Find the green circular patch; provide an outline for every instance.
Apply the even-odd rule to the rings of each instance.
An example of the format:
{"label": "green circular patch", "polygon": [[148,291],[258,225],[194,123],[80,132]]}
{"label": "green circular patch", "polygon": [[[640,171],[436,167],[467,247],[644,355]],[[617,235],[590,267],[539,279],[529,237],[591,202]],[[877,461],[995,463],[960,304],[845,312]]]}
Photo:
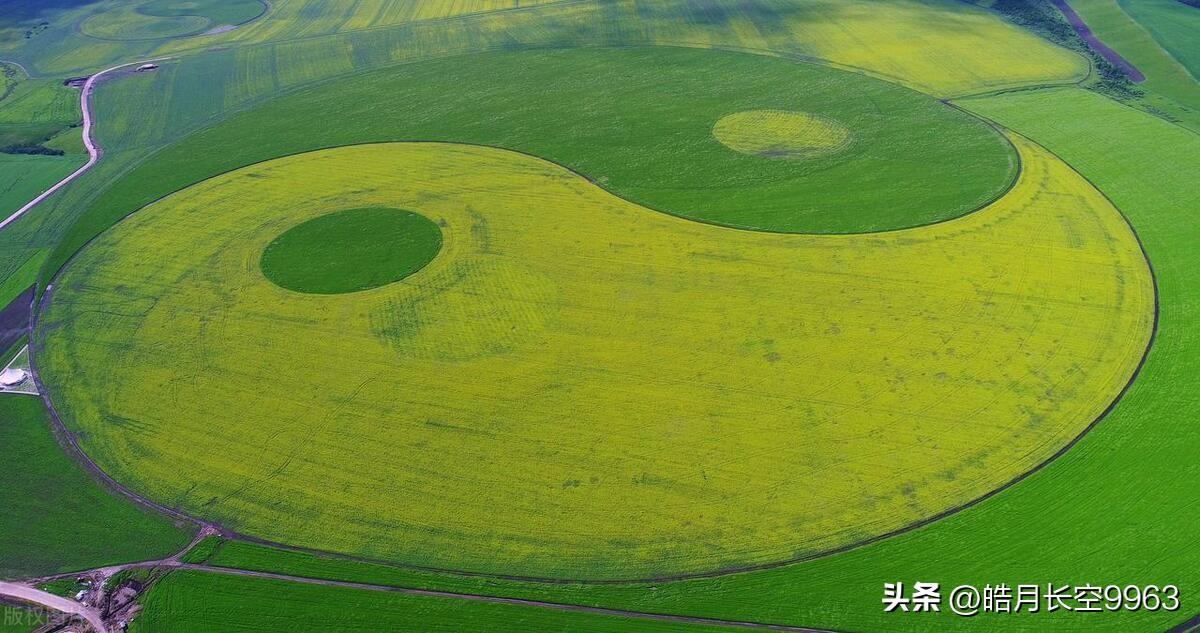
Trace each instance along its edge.
{"label": "green circular patch", "polygon": [[802,158],[830,153],[846,147],[851,139],[851,133],[846,127],[830,119],[808,113],[779,110],[756,110],[737,112],[723,117],[714,125],[713,135],[721,143],[737,152],[767,158]]}
{"label": "green circular patch", "polygon": [[339,294],[366,290],[396,282],[418,271],[435,257],[441,246],[441,231],[437,225],[423,216],[409,211],[387,208],[359,208],[328,214],[297,225],[280,235],[267,246],[260,260],[261,269],[266,277],[278,286],[293,291],[314,294]]}

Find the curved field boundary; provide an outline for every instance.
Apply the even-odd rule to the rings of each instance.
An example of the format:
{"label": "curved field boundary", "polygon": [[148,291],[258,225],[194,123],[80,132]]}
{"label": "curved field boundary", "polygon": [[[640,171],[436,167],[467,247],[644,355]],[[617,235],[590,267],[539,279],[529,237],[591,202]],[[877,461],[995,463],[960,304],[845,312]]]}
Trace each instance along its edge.
{"label": "curved field boundary", "polygon": [[1130,62],[1110,47],[1105,44],[1096,36],[1073,8],[1068,4],[1067,0],[1050,0],[1060,10],[1077,33],[1085,42],[1104,58],[1122,70],[1133,83],[1145,82],[1146,76]]}
{"label": "curved field boundary", "polygon": [[[211,22],[202,30],[197,30],[176,35],[168,35],[153,37],[135,37],[125,38],[107,37],[90,33],[83,27],[89,20],[85,19],[76,25],[74,30],[80,35],[89,39],[107,42],[119,43],[134,42],[163,42],[188,39],[211,35],[226,33],[259,20],[268,14],[273,7],[267,0],[257,0],[263,9],[253,17],[235,24],[215,24]],[[142,12],[140,5],[132,10],[142,16],[152,18],[183,17],[187,16],[160,16]]]}
{"label": "curved field boundary", "polygon": [[59,190],[67,185],[92,168],[100,159],[103,153],[102,148],[96,143],[92,137],[93,118],[90,106],[90,97],[97,82],[106,74],[128,67],[156,61],[162,61],[169,58],[156,58],[152,59],[126,63],[108,68],[90,76],[82,87],[80,101],[83,119],[82,139],[89,154],[89,160],[82,166],[29,202],[0,222],[0,230],[2,230]]}
{"label": "curved field boundary", "polygon": [[14,60],[8,60],[0,59],[0,64],[10,65],[20,70],[28,79],[33,77],[27,68],[20,63]]}
{"label": "curved field boundary", "polygon": [[[48,391],[39,376],[35,356],[35,345],[30,344],[29,349],[30,375],[50,416],[54,435],[66,452],[78,462],[104,486],[142,507],[162,514],[176,520],[194,524],[202,529],[213,527],[211,524],[132,492],[116,481],[105,472],[79,448],[76,436],[67,429],[50,399]],[[36,329],[39,315],[53,293],[53,284],[47,286],[31,315],[28,332],[31,336]]]}
{"label": "curved field boundary", "polygon": [[[50,393],[41,381],[35,360],[37,345],[31,342],[30,349],[31,374],[50,413],[56,435],[68,453],[74,456],[105,485],[142,506],[199,526],[218,530],[224,537],[291,551],[322,555],[347,560],[463,577],[491,578],[519,582],[532,582],[559,585],[623,585],[712,578],[733,574],[773,569],[837,555],[916,530],[972,507],[1006,490],[1046,467],[1076,445],[1114,409],[1138,377],[1157,338],[1160,314],[1160,292],[1157,277],[1142,240],[1123,212],[1121,217],[1137,242],[1149,273],[1153,294],[1153,318],[1147,344],[1130,377],[1107,407],[1076,436],[1045,460],[1000,486],[974,499],[903,527],[842,546],[804,556],[752,565],[728,567],[702,572],[674,574],[641,578],[598,579],[582,580],[476,572],[408,564],[287,544],[240,533],[207,520],[145,498],[122,485],[105,472],[79,447],[76,436],[63,423],[50,398]],[[55,274],[39,302],[30,324],[31,341],[37,325],[37,317],[49,303],[58,277],[91,242],[99,238],[103,232],[88,240]],[[188,186],[195,185],[253,165],[318,150],[305,150],[255,162],[210,176]],[[604,189],[592,179],[564,165],[530,154],[501,147],[496,149],[510,151],[553,164]],[[1113,201],[1092,182],[1064,161],[1065,165],[1100,193],[1119,212]],[[170,196],[171,192],[123,216],[114,225],[156,202]],[[999,130],[1006,129],[993,120],[971,113]],[[465,143],[446,143],[469,146],[492,147]],[[1038,145],[1061,161],[1061,157]],[[1017,181],[1023,168],[1019,163]],[[415,144],[426,141],[401,141]],[[369,145],[378,143],[357,143],[353,145]],[[951,107],[963,109],[955,104],[947,103]],[[959,219],[951,218],[937,223]],[[897,230],[906,231],[922,227]]]}

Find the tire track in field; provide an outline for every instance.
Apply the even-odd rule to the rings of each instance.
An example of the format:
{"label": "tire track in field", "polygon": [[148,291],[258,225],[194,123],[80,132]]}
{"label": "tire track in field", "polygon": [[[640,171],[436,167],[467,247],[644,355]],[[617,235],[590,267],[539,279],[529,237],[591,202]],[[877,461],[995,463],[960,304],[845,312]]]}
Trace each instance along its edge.
{"label": "tire track in field", "polygon": [[313,578],[266,572],[216,567],[194,564],[177,564],[176,569],[282,581],[304,584],[370,591],[396,593],[413,596],[455,599],[494,604],[543,608],[561,611],[656,621],[757,630],[780,631],[799,633],[834,633],[829,630],[795,626],[661,613],[653,613],[546,601],[404,587]]}

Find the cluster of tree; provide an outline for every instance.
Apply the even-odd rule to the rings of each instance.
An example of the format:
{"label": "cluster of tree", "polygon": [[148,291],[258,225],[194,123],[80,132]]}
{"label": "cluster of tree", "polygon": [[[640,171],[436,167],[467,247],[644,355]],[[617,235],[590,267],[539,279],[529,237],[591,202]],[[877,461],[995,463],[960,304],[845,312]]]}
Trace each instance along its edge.
{"label": "cluster of tree", "polygon": [[65,154],[63,150],[51,148],[38,144],[17,144],[0,147],[0,153],[13,154],[40,155],[57,156],[61,156]]}
{"label": "cluster of tree", "polygon": [[[1009,21],[1035,32],[1049,40],[1086,56],[1092,61],[1098,76],[1095,89],[1118,98],[1131,99],[1145,94],[1130,81],[1122,70],[1094,51],[1087,43],[1083,41],[1058,9],[1047,0],[996,0],[992,8],[1004,15]],[[1180,0],[1187,3],[1200,5],[1200,0]]]}

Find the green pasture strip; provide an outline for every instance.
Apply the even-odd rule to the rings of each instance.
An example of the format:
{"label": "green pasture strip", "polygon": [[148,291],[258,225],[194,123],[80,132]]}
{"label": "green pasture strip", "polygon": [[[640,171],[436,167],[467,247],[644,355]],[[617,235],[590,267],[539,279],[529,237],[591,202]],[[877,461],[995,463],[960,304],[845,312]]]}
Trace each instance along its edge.
{"label": "green pasture strip", "polygon": [[[0,350],[0,369],[2,369],[19,356],[28,342],[28,336],[23,336],[6,349]],[[27,369],[28,361],[27,353],[19,364],[21,369]]]}
{"label": "green pasture strip", "polygon": [[0,62],[0,104],[12,94],[18,84],[26,78],[21,69],[14,65]]}
{"label": "green pasture strip", "polygon": [[[1085,90],[1056,89],[969,100],[964,105],[996,119],[1055,150],[1107,193],[1137,228],[1156,270],[1162,300],[1159,337],[1138,380],[1111,414],[1070,451],[1042,471],[984,503],[913,532],[835,556],[786,567],[706,579],[624,586],[535,584],[424,573],[231,543],[212,560],[214,564],[308,576],[536,598],[618,608],[853,630],[926,630],[933,625],[948,630],[1062,630],[1070,628],[1160,631],[1182,621],[1200,609],[1199,546],[1179,522],[1189,515],[1200,472],[1188,465],[1200,447],[1197,403],[1178,380],[1200,374],[1200,312],[1189,297],[1200,290],[1195,246],[1200,228],[1190,222],[1192,202],[1200,198],[1200,136]],[[880,606],[883,582],[936,581],[946,589],[961,584],[1178,584],[1184,597],[1182,611],[1126,611],[1096,615],[1064,612],[961,618],[949,613],[886,615]]]}
{"label": "green pasture strip", "polygon": [[1131,17],[1145,28],[1158,42],[1166,50],[1189,71],[1193,78],[1200,78],[1200,8],[1187,4],[1180,0],[1118,0],[1120,7]]}
{"label": "green pasture strip", "polygon": [[34,251],[33,255],[15,269],[1,278],[0,285],[0,307],[5,306],[25,291],[37,281],[37,274],[48,253],[44,251]]}
{"label": "green pasture strip", "polygon": [[23,336],[13,345],[0,356],[3,364],[0,367],[6,366],[11,362],[13,367],[26,370],[29,370],[30,366],[28,351],[26,347],[29,337]]}
{"label": "green pasture strip", "polygon": [[0,101],[0,149],[9,153],[21,151],[27,152],[52,138],[70,126],[79,123],[81,116],[79,105],[79,91],[63,85],[61,80],[48,78],[17,81]]}
{"label": "green pasture strip", "polygon": [[64,86],[61,79],[52,78],[28,79],[17,82],[11,93],[0,102],[0,124],[25,123],[52,123],[65,125],[79,121],[81,116],[79,108],[79,90]]}
{"label": "green pasture strip", "polygon": [[297,633],[335,631],[347,633],[402,630],[503,632],[552,631],[574,632],[643,631],[654,632],[727,630],[720,627],[590,613],[584,613],[534,606],[489,603],[452,597],[417,596],[400,593],[314,585],[293,582],[196,571],[175,571],[157,582],[140,600],[145,610],[132,622],[129,631],[140,633],[169,630],[176,633],[219,631],[231,632],[290,631]]}
{"label": "green pasture strip", "polygon": [[66,154],[71,154],[86,155],[87,151],[82,136],[82,126],[66,128],[50,139],[43,143],[43,146],[55,150],[60,150]]}
{"label": "green pasture strip", "polygon": [[0,577],[8,578],[61,573],[115,563],[150,559],[167,555],[187,544],[190,530],[143,510],[104,489],[64,453],[52,434],[47,414],[41,400],[34,396],[0,396],[0,467],[3,471],[1,490],[6,508],[0,515],[0,530],[5,536],[0,542]]}
{"label": "green pasture strip", "polygon": [[[1071,5],[1085,21],[1099,39],[1122,55],[1146,75],[1146,80],[1141,86],[1175,102],[1185,111],[1171,113],[1183,117],[1193,125],[1200,123],[1200,85],[1184,66],[1167,52],[1152,35],[1125,12],[1118,0],[1071,0]],[[1193,34],[1192,41],[1200,41],[1200,35]],[[1200,12],[1185,5],[1184,9]],[[1154,105],[1152,97],[1149,102]]]}
{"label": "green pasture strip", "polygon": [[86,156],[56,156],[16,155],[0,153],[0,219],[6,218],[86,162]]}
{"label": "green pasture strip", "polygon": [[571,585],[547,585],[500,580],[487,577],[439,573],[380,563],[372,563],[300,551],[281,549],[238,540],[230,540],[206,562],[210,566],[281,574],[298,577],[399,587],[418,588],[486,595],[502,595],[535,599],[541,596],[551,596],[556,600],[574,601],[586,597],[587,591],[571,590]]}
{"label": "green pasture strip", "polygon": [[183,563],[196,564],[204,563],[214,557],[222,548],[225,543],[224,538],[217,536],[209,536],[202,540],[186,552],[180,559]]}
{"label": "green pasture strip", "polygon": [[154,567],[130,567],[117,572],[108,578],[105,584],[106,591],[110,591],[119,586],[130,581],[144,585],[155,579],[160,577],[165,573],[162,569]]}

